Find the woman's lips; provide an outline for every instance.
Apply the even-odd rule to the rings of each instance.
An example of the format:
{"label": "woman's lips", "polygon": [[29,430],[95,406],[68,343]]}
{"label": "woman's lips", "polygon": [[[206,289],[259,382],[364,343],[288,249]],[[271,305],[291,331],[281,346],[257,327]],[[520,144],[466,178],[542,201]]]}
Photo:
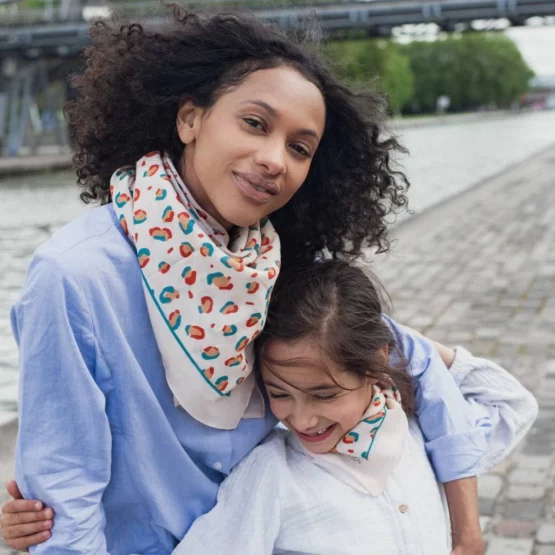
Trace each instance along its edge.
{"label": "woman's lips", "polygon": [[255,175],[233,172],[234,179],[237,184],[240,191],[250,199],[260,204],[264,204],[270,199],[278,193],[277,186],[272,182],[267,181]]}
{"label": "woman's lips", "polygon": [[324,432],[316,435],[312,434],[309,435],[295,430],[300,439],[305,442],[314,443],[323,441],[328,438],[333,432],[335,428],[336,424],[332,424]]}

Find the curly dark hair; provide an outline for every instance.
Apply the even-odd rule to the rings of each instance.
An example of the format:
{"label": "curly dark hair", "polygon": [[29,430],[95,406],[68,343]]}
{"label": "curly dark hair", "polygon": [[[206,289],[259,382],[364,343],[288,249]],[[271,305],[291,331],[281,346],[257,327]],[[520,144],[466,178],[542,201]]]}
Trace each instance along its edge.
{"label": "curly dark hair", "polygon": [[405,151],[393,136],[384,137],[385,101],[378,93],[356,94],[338,82],[308,41],[295,41],[251,16],[221,13],[208,16],[173,7],[173,21],[165,26],[149,27],[138,23],[96,22],[91,28],[92,45],[85,51],[86,70],[72,79],[78,98],[67,103],[65,110],[75,150],[74,159],[83,202],[110,203],[109,180],[114,171],[125,165],[134,165],[145,153],[156,150],[169,152],[174,162],[180,159],[184,147],[176,133],[176,115],[183,102],[190,99],[198,107],[211,107],[222,93],[239,83],[253,71],[287,65],[296,69],[319,88],[325,100],[326,122],[323,136],[304,184],[289,203],[272,214],[271,219],[281,238],[283,265],[312,259],[317,253],[326,251],[333,257],[357,257],[365,247],[374,247],[381,253],[389,248],[387,233],[388,218],[406,207],[408,182],[404,174],[393,169],[391,154]]}

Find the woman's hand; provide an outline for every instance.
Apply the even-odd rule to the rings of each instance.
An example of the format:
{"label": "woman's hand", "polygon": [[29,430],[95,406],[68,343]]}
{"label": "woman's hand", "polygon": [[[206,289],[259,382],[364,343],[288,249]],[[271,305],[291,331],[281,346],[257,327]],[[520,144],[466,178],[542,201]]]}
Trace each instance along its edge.
{"label": "woman's hand", "polygon": [[51,534],[50,530],[53,526],[54,511],[50,508],[44,508],[43,503],[36,500],[25,500],[22,495],[15,481],[10,481],[6,486],[7,492],[13,499],[5,503],[2,507],[2,514],[0,518],[0,527],[2,536],[9,546],[20,551],[27,551],[30,546],[42,543],[48,539]]}

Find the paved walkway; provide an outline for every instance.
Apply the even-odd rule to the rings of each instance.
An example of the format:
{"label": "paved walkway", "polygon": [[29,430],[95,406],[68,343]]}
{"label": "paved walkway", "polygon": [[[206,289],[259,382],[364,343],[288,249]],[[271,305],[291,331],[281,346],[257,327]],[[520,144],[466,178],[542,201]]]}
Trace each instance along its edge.
{"label": "paved walkway", "polygon": [[[555,495],[554,491],[555,423],[555,147],[403,224],[396,232],[398,240],[391,255],[376,262],[376,270],[392,296],[397,319],[449,344],[465,344],[476,354],[491,357],[510,371],[537,395],[541,414],[530,434],[508,460],[480,480],[480,505],[483,525],[488,543],[487,555],[555,555]],[[1,453],[5,451],[5,445],[0,445],[0,479],[9,471],[9,461],[2,463]],[[2,433],[4,442],[12,442],[13,433]],[[8,555],[9,551],[0,547],[0,555]]]}
{"label": "paved walkway", "polygon": [[447,344],[464,344],[475,354],[492,358],[512,373],[537,396],[540,406],[539,418],[530,433],[511,457],[488,475],[480,478],[480,507],[488,544],[487,555],[555,555],[555,495],[554,490],[555,422],[555,147],[403,224],[396,233],[398,240],[392,253],[377,263],[376,270],[393,299],[396,318]]}

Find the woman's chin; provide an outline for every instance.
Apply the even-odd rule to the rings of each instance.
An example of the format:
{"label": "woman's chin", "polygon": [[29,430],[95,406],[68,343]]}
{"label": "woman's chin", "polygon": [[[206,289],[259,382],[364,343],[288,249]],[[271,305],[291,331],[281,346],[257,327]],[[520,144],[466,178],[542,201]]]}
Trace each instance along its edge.
{"label": "woman's chin", "polygon": [[217,219],[221,222],[224,221],[228,223],[227,228],[236,227],[248,227],[257,223],[267,215],[269,214],[270,206],[258,206],[243,200],[240,196],[239,198],[230,195],[226,202],[221,205],[216,207],[220,217]]}
{"label": "woman's chin", "polygon": [[236,209],[230,209],[224,210],[222,216],[231,225],[228,227],[237,227],[244,228],[256,224],[264,217],[265,213],[257,214],[253,213],[252,208],[250,211],[248,207],[243,206],[243,207]]}

